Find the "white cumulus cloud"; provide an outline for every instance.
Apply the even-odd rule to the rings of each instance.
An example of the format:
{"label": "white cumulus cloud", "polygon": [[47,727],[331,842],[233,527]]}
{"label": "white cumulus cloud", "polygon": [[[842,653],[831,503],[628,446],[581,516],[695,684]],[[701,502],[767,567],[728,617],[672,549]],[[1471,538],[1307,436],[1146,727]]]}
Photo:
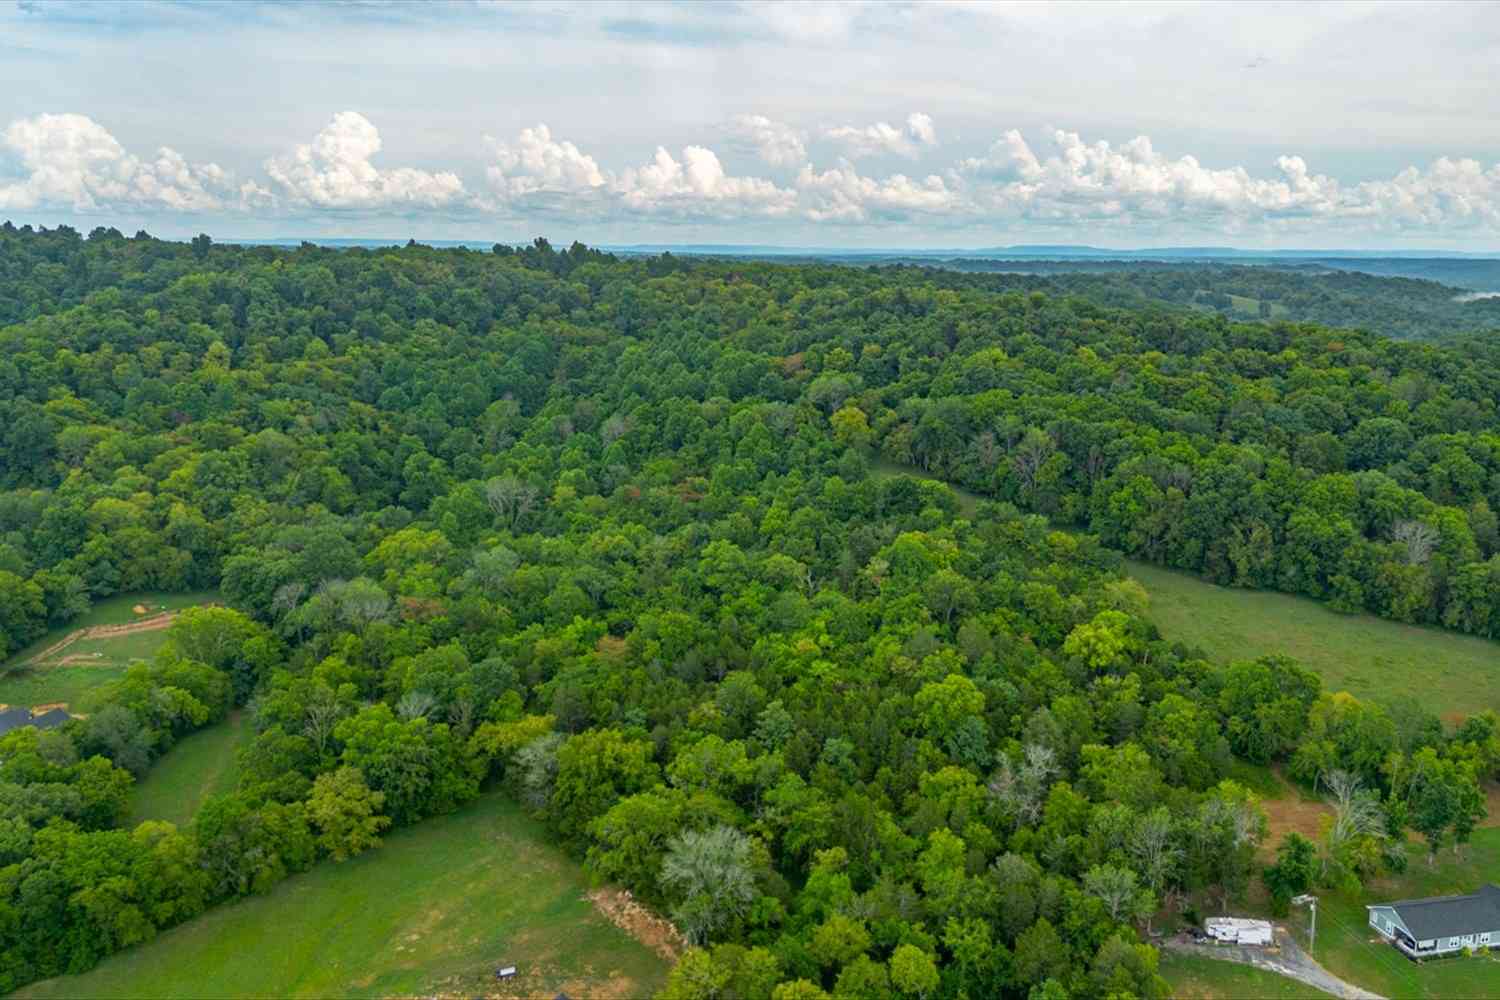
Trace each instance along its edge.
{"label": "white cumulus cloud", "polygon": [[555,138],[545,124],[522,130],[514,144],[490,140],[498,162],[487,170],[488,185],[495,198],[494,207],[504,206],[517,210],[534,209],[596,216],[614,211],[628,214],[688,218],[721,218],[786,215],[795,207],[796,193],[763,178],[728,175],[716,153],[704,146],[688,145],[679,159],[660,146],[649,163],[615,172],[602,168],[597,161],[570,142]]}
{"label": "white cumulus cloud", "polygon": [[937,174],[918,180],[898,173],[882,179],[861,176],[852,165],[845,163],[838,167],[817,173],[811,165],[803,167],[796,182],[804,216],[811,221],[867,222],[872,219],[899,220],[915,216],[945,214],[962,208],[961,194]]}
{"label": "white cumulus cloud", "polygon": [[1440,158],[1427,170],[1410,167],[1391,178],[1347,185],[1330,176],[1314,172],[1301,156],[1281,155],[1269,176],[1253,176],[1244,166],[1208,167],[1189,154],[1173,158],[1156,150],[1148,137],[1141,136],[1116,146],[1104,141],[1087,143],[1076,133],[1058,130],[1051,133],[1052,152],[1040,156],[1019,132],[1011,129],[995,142],[984,156],[960,160],[951,176],[966,188],[976,213],[1062,222],[1109,219],[1124,222],[1195,224],[1206,229],[1219,224],[1269,223],[1279,226],[1313,221],[1364,225],[1386,230],[1477,226],[1500,227],[1500,163],[1487,170],[1477,160]]}
{"label": "white cumulus cloud", "polygon": [[80,114],[42,114],[13,121],[0,136],[0,144],[19,161],[22,177],[10,182],[0,181],[0,209],[66,208],[85,214],[113,208],[162,209],[178,212],[199,212],[222,207],[219,193],[225,190],[231,178],[215,164],[190,164],[178,153],[163,146],[154,158],[144,159],[129,153],[108,130],[91,119]]}
{"label": "white cumulus cloud", "polygon": [[505,144],[486,136],[499,164],[488,168],[487,174],[491,187],[508,199],[542,192],[575,193],[603,187],[607,183],[605,175],[594,158],[582,152],[571,142],[554,140],[547,125],[523,128],[514,144]]}
{"label": "white cumulus cloud", "polygon": [[728,131],[733,140],[742,147],[752,149],[766,164],[785,167],[801,165],[808,160],[803,134],[793,127],[773,120],[763,115],[738,115],[729,123]]}
{"label": "white cumulus cloud", "polygon": [[746,214],[783,215],[794,207],[795,193],[781,188],[765,178],[728,176],[714,151],[700,146],[687,146],[680,162],[659,146],[651,163],[639,168],[628,169],[621,174],[617,186],[622,203],[632,210],[649,213],[730,217]]}
{"label": "white cumulus cloud", "polygon": [[882,121],[866,126],[847,125],[829,128],[824,131],[825,137],[844,146],[851,157],[859,157],[880,154],[892,154],[909,157],[915,156],[924,148],[938,145],[938,140],[932,118],[923,112],[911,112],[902,128]]}
{"label": "white cumulus cloud", "polygon": [[265,167],[271,180],[292,203],[327,209],[438,208],[458,201],[464,197],[463,181],[453,172],[431,172],[409,167],[379,169],[370,160],[383,147],[379,132],[369,120],[354,110],[337,113],[310,144],[299,145],[290,153],[267,160]]}

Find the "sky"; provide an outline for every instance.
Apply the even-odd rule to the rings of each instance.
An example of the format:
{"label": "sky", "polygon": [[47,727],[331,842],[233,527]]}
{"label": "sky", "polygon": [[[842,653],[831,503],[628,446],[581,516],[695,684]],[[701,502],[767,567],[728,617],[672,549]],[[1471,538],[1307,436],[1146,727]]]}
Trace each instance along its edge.
{"label": "sky", "polygon": [[705,243],[858,248],[968,248],[1027,243],[1500,250],[1500,3],[999,3],[640,2],[216,3],[0,0],[0,220],[219,238],[360,237],[597,243]]}

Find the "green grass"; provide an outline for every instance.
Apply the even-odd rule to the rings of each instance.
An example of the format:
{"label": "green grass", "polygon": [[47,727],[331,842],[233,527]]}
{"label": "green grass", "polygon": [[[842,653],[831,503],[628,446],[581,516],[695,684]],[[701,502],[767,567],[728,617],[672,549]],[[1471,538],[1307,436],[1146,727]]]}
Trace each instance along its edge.
{"label": "green grass", "polygon": [[1268,971],[1248,966],[1196,956],[1162,953],[1159,970],[1172,986],[1172,995],[1179,1000],[1322,1000],[1329,995],[1299,982]]}
{"label": "green grass", "polygon": [[22,997],[372,997],[424,995],[473,996],[496,989],[492,971],[500,964],[517,964],[521,976],[507,984],[507,994],[631,997],[649,996],[663,984],[669,964],[600,916],[583,896],[589,885],[581,869],[550,844],[545,830],[500,795],[491,794],[451,816],[435,818],[389,836],[382,848],[341,864],[327,863],[283,883],[266,895],[219,908],[108,960],[89,973],[50,980],[20,991]]}
{"label": "green grass", "polygon": [[224,722],[187,736],[164,755],[132,790],[130,826],[146,820],[167,820],[183,828],[192,821],[201,805],[209,796],[233,792],[238,779],[237,753],[253,738],[253,727],[249,725],[244,712],[234,711]]}
{"label": "green grass", "polygon": [[[61,657],[91,657],[106,665],[122,667],[137,659],[150,659],[166,640],[166,629],[156,629],[117,636],[81,639],[67,646],[61,653]],[[44,663],[40,669],[48,669]]]}
{"label": "green grass", "polygon": [[72,711],[88,712],[89,694],[120,675],[115,667],[90,664],[82,664],[39,670],[26,670],[0,675],[0,704],[25,707],[55,703],[67,703]]}
{"label": "green grass", "polygon": [[[1427,865],[1425,846],[1412,845],[1410,869],[1402,875],[1376,881],[1360,895],[1320,892],[1315,957],[1333,974],[1390,998],[1473,1000],[1500,996],[1500,957],[1478,956],[1413,964],[1385,943],[1370,943],[1377,938],[1367,922],[1366,905],[1398,899],[1472,892],[1485,882],[1500,880],[1500,828],[1479,829],[1461,857],[1455,857],[1450,849],[1441,853],[1436,866]],[[1299,941],[1306,942],[1306,915],[1297,911],[1286,924],[1297,932]]]}
{"label": "green grass", "polygon": [[1129,560],[1128,570],[1150,593],[1150,616],[1165,637],[1200,647],[1216,660],[1240,659],[1275,653],[1288,654],[1321,676],[1328,690],[1346,690],[1357,696],[1383,702],[1411,700],[1433,713],[1450,720],[1500,705],[1500,643],[1435,628],[1407,625],[1367,615],[1342,615],[1311,599],[1271,592],[1219,587],[1191,575]]}
{"label": "green grass", "polygon": [[22,663],[75,630],[100,625],[115,625],[134,621],[145,616],[137,615],[132,610],[136,604],[143,604],[154,614],[160,610],[178,610],[221,600],[221,595],[214,591],[176,593],[143,592],[116,595],[98,602],[85,614],[63,626],[50,630],[47,634],[9,657],[0,668],[8,668]]}
{"label": "green grass", "polygon": [[76,630],[94,626],[123,624],[143,618],[132,610],[137,603],[147,606],[154,614],[163,607],[171,611],[204,604],[220,599],[215,591],[175,594],[141,593],[115,596],[97,604],[90,612],[61,628],[55,629],[10,658],[0,669],[0,704],[27,706],[65,702],[71,711],[87,713],[91,708],[89,696],[94,690],[118,677],[119,670],[135,659],[149,659],[167,638],[165,628],[119,636],[78,640],[47,661],[32,663],[32,658]]}

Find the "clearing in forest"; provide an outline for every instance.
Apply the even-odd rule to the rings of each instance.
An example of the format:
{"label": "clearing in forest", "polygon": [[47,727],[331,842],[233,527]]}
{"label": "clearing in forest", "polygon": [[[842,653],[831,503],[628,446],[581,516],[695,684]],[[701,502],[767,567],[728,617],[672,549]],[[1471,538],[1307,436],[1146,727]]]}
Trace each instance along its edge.
{"label": "clearing in forest", "polygon": [[[1127,559],[1126,571],[1146,588],[1150,598],[1148,615],[1166,639],[1198,647],[1215,661],[1247,659],[1270,654],[1287,654],[1321,677],[1325,691],[1347,691],[1359,698],[1388,705],[1408,700],[1451,724],[1473,713],[1500,706],[1500,672],[1493,667],[1500,658],[1500,642],[1438,628],[1409,625],[1365,614],[1342,614],[1315,600],[1282,593],[1217,586],[1191,574]],[[879,476],[908,475],[925,479],[938,479],[917,469],[879,460],[872,463],[872,474]],[[973,516],[981,497],[950,484],[965,515]]]}
{"label": "clearing in forest", "polygon": [[234,710],[223,722],[183,737],[131,788],[129,827],[146,820],[168,820],[180,828],[189,825],[204,801],[212,796],[234,792],[239,774],[237,754],[253,740],[254,731],[244,710]]}
{"label": "clearing in forest", "polygon": [[1129,560],[1127,570],[1150,594],[1149,616],[1166,638],[1202,648],[1214,660],[1245,659],[1275,653],[1290,655],[1322,678],[1325,690],[1345,690],[1360,698],[1387,705],[1409,700],[1451,724],[1462,717],[1500,705],[1500,672],[1494,669],[1500,657],[1500,643],[1437,628],[1408,625],[1363,614],[1341,614],[1314,600],[1280,593],[1220,587],[1191,575]]}
{"label": "clearing in forest", "polygon": [[[429,819],[388,836],[381,848],[341,864],[326,862],[262,895],[217,908],[142,945],[110,957],[90,973],[50,980],[22,989],[21,997],[235,997],[538,996],[639,997],[653,995],[664,983],[670,964],[601,914],[588,899],[589,883],[581,868],[550,843],[548,832],[500,794],[488,794],[453,815]],[[502,985],[492,977],[497,966],[514,964],[520,974]]]}
{"label": "clearing in forest", "polygon": [[215,603],[220,596],[212,591],[176,594],[127,594],[109,598],[63,628],[56,629],[8,659],[0,668],[0,704],[30,707],[42,704],[61,704],[76,714],[89,712],[89,693],[117,678],[120,669],[137,659],[149,659],[165,640],[166,630],[176,612],[185,608]]}

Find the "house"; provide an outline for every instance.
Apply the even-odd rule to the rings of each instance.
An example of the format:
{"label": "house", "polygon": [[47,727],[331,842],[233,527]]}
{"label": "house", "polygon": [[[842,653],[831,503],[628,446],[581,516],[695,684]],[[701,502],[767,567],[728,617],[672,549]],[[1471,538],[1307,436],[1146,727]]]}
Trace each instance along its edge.
{"label": "house", "polygon": [[23,708],[12,708],[0,712],[0,735],[3,735],[19,727],[30,724],[31,713]]}
{"label": "house", "polygon": [[1409,957],[1419,959],[1453,954],[1463,950],[1500,945],[1500,887],[1488,884],[1470,894],[1399,901],[1368,906],[1370,925]]}
{"label": "house", "polygon": [[1265,946],[1273,943],[1274,935],[1272,925],[1269,921],[1229,917],[1213,917],[1204,921],[1205,929],[1209,936],[1222,943],[1244,945]]}
{"label": "house", "polygon": [[0,736],[22,727],[30,725],[42,729],[56,728],[71,719],[68,713],[60,709],[53,709],[40,715],[33,716],[31,712],[24,708],[11,708],[0,713]]}
{"label": "house", "polygon": [[58,727],[68,721],[71,717],[65,710],[54,708],[41,714],[32,716],[30,724],[44,730]]}

